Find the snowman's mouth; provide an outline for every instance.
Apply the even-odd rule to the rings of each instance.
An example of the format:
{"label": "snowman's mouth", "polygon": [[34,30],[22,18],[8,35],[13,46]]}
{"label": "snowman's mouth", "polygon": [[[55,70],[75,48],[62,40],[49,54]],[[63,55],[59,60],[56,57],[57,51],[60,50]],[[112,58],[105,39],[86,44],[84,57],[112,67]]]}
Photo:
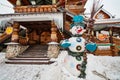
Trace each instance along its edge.
{"label": "snowman's mouth", "polygon": [[82,31],[82,28],[80,28],[76,30],[78,34],[79,33]]}

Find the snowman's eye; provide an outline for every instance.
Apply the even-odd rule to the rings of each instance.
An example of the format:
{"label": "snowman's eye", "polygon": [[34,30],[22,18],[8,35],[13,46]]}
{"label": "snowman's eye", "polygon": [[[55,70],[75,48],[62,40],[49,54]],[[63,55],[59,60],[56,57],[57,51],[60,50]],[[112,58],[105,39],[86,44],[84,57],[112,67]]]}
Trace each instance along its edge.
{"label": "snowman's eye", "polygon": [[76,48],[76,50],[80,51],[82,48],[79,44]]}
{"label": "snowman's eye", "polygon": [[82,41],[81,38],[76,38],[77,43],[78,42],[81,42]]}

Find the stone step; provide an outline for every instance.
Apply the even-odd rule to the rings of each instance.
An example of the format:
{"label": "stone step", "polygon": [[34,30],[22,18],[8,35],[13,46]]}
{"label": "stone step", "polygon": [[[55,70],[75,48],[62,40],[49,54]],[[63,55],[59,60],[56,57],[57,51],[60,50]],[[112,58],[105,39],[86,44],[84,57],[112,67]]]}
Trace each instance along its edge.
{"label": "stone step", "polygon": [[21,58],[46,58],[48,56],[46,55],[32,55],[34,56],[30,55],[20,55],[16,57]]}
{"label": "stone step", "polygon": [[45,55],[45,53],[43,52],[39,52],[35,51],[37,52],[29,52],[21,54],[22,55],[33,54]]}
{"label": "stone step", "polygon": [[19,55],[19,56],[22,55],[46,55],[48,54],[40,53],[28,52],[30,53],[24,53]]}
{"label": "stone step", "polygon": [[25,52],[42,52],[40,51],[45,52],[43,50],[29,50]]}
{"label": "stone step", "polygon": [[46,60],[50,60],[50,59],[46,57],[42,58],[44,57],[40,58],[26,58],[14,57],[16,58],[12,58],[8,60],[43,60],[41,61]]}
{"label": "stone step", "polygon": [[21,54],[14,58],[8,59],[5,61],[5,63],[10,64],[50,64],[54,62],[51,62],[49,58],[47,56],[47,46],[41,45],[34,45],[32,46],[31,46],[25,51]]}
{"label": "stone step", "polygon": [[38,65],[43,64],[49,64],[54,63],[48,60],[6,60],[5,63],[10,64],[40,64]]}

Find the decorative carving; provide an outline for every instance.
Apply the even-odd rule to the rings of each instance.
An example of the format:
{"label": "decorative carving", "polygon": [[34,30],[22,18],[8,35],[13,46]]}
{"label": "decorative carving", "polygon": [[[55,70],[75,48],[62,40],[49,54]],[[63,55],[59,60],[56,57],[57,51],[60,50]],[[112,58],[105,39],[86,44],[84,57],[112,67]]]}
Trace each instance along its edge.
{"label": "decorative carving", "polygon": [[14,8],[15,12],[18,13],[25,13],[38,12],[57,12],[57,6],[55,5],[43,5],[39,6],[18,6]]}
{"label": "decorative carving", "polygon": [[57,34],[57,27],[56,27],[54,22],[52,20],[52,24],[50,25],[52,25],[51,32],[51,41],[57,42],[58,41]]}

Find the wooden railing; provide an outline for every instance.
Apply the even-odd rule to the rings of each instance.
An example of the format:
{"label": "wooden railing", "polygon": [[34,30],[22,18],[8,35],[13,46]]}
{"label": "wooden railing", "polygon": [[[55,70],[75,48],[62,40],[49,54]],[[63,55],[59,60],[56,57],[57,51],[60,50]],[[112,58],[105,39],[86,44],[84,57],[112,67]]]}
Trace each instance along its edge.
{"label": "wooden railing", "polygon": [[17,13],[28,13],[41,12],[57,12],[57,6],[55,5],[42,5],[38,6],[16,6],[14,9],[16,14]]}
{"label": "wooden railing", "polygon": [[4,32],[1,36],[0,34],[0,43],[4,42],[5,40],[11,36],[12,35],[9,35],[5,33]]}

